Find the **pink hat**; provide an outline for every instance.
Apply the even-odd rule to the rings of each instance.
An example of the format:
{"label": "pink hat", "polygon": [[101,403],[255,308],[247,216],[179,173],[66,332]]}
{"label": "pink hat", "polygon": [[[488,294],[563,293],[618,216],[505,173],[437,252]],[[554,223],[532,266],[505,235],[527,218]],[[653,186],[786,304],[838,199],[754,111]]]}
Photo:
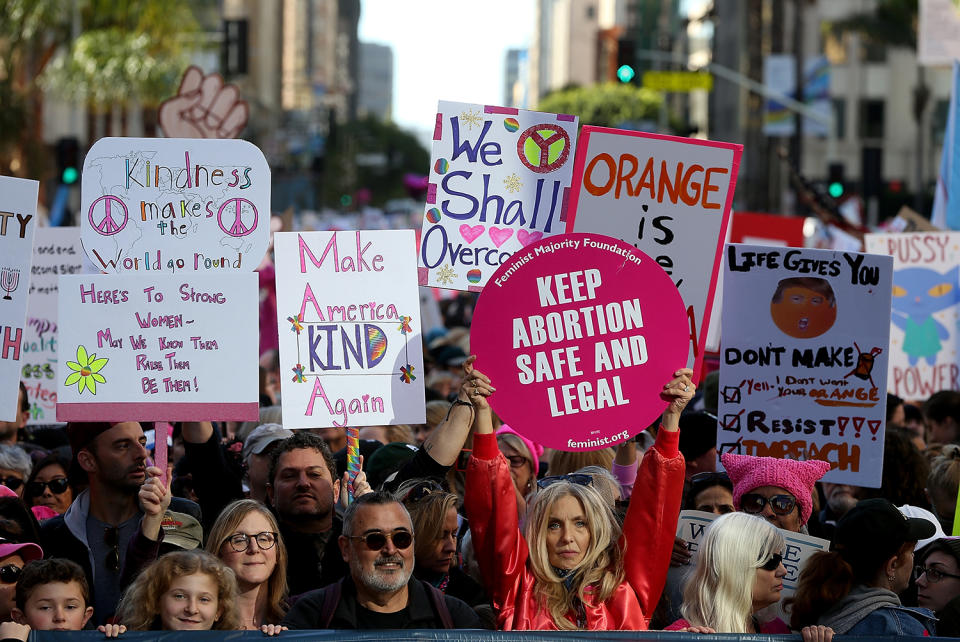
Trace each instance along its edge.
{"label": "pink hat", "polygon": [[9,542],[0,537],[0,559],[1,559],[18,553],[25,563],[43,558],[43,551],[37,544],[30,542],[20,543]]}
{"label": "pink hat", "polygon": [[812,500],[811,496],[815,482],[830,470],[831,466],[829,462],[814,460],[802,461],[769,457],[758,457],[725,453],[720,458],[734,486],[733,494],[734,506],[739,511],[741,497],[746,493],[763,486],[773,486],[785,489],[795,497],[800,509],[801,524],[806,524],[812,512]]}
{"label": "pink hat", "polygon": [[533,472],[535,476],[539,473],[539,457],[543,454],[544,450],[543,446],[532,441],[519,433],[504,423],[496,432],[497,436],[504,434],[508,434],[513,435],[520,439],[527,448],[532,459],[533,467]]}
{"label": "pink hat", "polygon": [[19,497],[15,491],[4,485],[0,485],[0,498],[5,497],[12,497],[17,498]]}

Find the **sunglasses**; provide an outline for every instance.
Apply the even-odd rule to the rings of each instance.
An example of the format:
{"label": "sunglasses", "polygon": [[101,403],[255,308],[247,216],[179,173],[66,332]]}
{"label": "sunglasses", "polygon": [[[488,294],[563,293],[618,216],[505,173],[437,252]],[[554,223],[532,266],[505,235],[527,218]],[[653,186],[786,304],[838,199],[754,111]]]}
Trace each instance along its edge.
{"label": "sunglasses", "polygon": [[44,492],[46,488],[50,488],[51,493],[58,495],[63,494],[69,487],[69,482],[67,478],[57,478],[46,482],[38,481],[34,481],[27,484],[25,491],[29,497],[34,497],[41,496]]}
{"label": "sunglasses", "polygon": [[119,527],[108,527],[104,529],[104,543],[111,548],[105,559],[105,564],[107,569],[115,573],[120,571],[119,531]]}
{"label": "sunglasses", "polygon": [[12,476],[0,478],[0,484],[4,485],[10,489],[16,491],[24,483],[22,479],[15,477]]}
{"label": "sunglasses", "polygon": [[788,515],[794,510],[797,504],[796,499],[790,495],[777,495],[767,498],[761,495],[754,493],[749,493],[742,496],[740,502],[742,510],[747,513],[756,514],[761,513],[766,505],[769,504],[773,512],[778,515]]}
{"label": "sunglasses", "polygon": [[466,472],[470,457],[472,453],[472,449],[462,449],[458,455],[457,460],[455,464],[455,468],[456,472]]}
{"label": "sunglasses", "polygon": [[413,535],[409,531],[403,530],[397,530],[390,533],[384,533],[379,531],[371,532],[361,536],[348,536],[352,540],[362,540],[370,551],[378,551],[385,547],[388,539],[389,539],[397,549],[404,550],[410,547],[413,541]]}
{"label": "sunglasses", "polygon": [[12,584],[18,581],[22,573],[22,568],[12,564],[0,567],[0,582],[7,584]]}
{"label": "sunglasses", "polygon": [[542,490],[557,483],[566,482],[584,486],[592,486],[593,478],[590,474],[576,473],[571,474],[545,477],[537,481],[538,489]]}
{"label": "sunglasses", "polygon": [[777,569],[780,565],[782,563],[783,557],[780,553],[773,555],[768,561],[758,567],[767,571],[773,571]]}

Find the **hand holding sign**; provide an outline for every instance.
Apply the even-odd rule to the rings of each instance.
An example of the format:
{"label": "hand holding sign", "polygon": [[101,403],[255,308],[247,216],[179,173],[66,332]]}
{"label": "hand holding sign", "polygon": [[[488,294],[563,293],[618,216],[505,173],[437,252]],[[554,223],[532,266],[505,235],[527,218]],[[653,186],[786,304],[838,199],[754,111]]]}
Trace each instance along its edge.
{"label": "hand holding sign", "polygon": [[248,104],[240,98],[239,91],[235,85],[225,84],[222,77],[216,73],[205,76],[197,66],[191,66],[185,72],[177,95],[163,102],[159,110],[159,122],[166,136],[172,138],[235,138],[247,123],[249,112]]}
{"label": "hand holding sign", "polygon": [[465,375],[458,398],[462,402],[465,396],[476,409],[487,409],[489,405],[486,398],[496,391],[496,388],[492,386],[489,378],[478,370],[474,369],[472,364],[476,359],[476,355],[471,355],[465,362],[463,367]]}

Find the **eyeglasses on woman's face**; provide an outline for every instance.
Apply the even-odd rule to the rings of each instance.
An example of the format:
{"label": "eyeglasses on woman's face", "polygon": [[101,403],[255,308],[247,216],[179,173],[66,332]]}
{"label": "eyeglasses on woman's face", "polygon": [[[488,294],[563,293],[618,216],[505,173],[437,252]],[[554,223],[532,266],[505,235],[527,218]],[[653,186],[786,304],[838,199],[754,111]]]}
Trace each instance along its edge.
{"label": "eyeglasses on woman's face", "polygon": [[945,572],[933,567],[925,567],[921,565],[917,565],[914,569],[914,573],[915,579],[918,579],[925,574],[927,579],[930,583],[939,583],[944,577],[960,579],[960,575],[953,574]]}
{"label": "eyeglasses on woman's face", "polygon": [[251,541],[256,541],[258,547],[262,550],[269,550],[275,546],[277,539],[277,533],[271,532],[260,532],[260,533],[249,535],[245,533],[235,533],[226,539],[230,544],[231,548],[236,552],[243,552],[247,551],[250,545]]}

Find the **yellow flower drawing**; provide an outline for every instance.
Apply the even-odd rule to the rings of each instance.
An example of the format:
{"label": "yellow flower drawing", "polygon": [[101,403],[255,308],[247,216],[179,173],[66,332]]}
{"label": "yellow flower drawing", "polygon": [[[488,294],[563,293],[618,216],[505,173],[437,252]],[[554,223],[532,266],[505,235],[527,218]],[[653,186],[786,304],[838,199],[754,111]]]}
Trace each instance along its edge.
{"label": "yellow flower drawing", "polygon": [[67,365],[72,371],[64,382],[67,387],[77,383],[80,395],[86,387],[92,394],[96,395],[96,383],[106,383],[105,377],[98,372],[108,363],[108,358],[97,359],[95,354],[88,355],[83,345],[77,347],[77,362],[68,361]]}

